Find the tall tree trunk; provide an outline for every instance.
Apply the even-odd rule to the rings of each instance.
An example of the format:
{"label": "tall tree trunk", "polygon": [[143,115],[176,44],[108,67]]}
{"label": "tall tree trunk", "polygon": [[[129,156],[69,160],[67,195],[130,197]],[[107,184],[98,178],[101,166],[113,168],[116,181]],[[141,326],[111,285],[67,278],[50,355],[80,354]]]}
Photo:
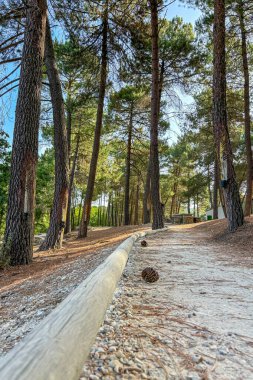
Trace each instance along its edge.
{"label": "tall tree trunk", "polygon": [[[72,126],[72,114],[70,108],[70,106],[67,106],[67,111],[66,109],[67,115],[67,137],[68,147],[69,165],[69,170],[71,165],[70,159],[71,161],[71,144]],[[70,101],[66,103],[70,103]]]}
{"label": "tall tree trunk", "polygon": [[79,145],[80,139],[80,135],[78,135],[77,138],[75,151],[72,166],[70,176],[69,186],[68,195],[68,202],[66,219],[65,234],[70,233],[71,231],[71,197],[73,189],[74,180],[78,155]]}
{"label": "tall tree trunk", "polygon": [[111,200],[112,196],[110,192],[109,194],[108,200],[107,215],[107,222],[108,226],[111,226],[111,220],[110,216],[111,214],[110,210],[111,206]]}
{"label": "tall tree trunk", "polygon": [[173,214],[175,214],[175,195],[176,197],[175,193],[174,193],[171,200],[170,214],[170,218],[172,218]]}
{"label": "tall tree trunk", "polygon": [[139,184],[139,180],[136,188],[135,206],[134,221],[134,225],[138,225],[139,223],[139,189],[140,185]]}
{"label": "tall tree trunk", "polygon": [[187,202],[187,209],[189,215],[191,213],[190,206],[190,198],[188,195]]}
{"label": "tall tree trunk", "polygon": [[106,1],[106,5],[103,21],[102,44],[101,68],[100,75],[100,82],[98,103],[96,124],[95,131],[92,154],[91,160],[88,180],[85,201],[84,200],[83,212],[79,230],[79,238],[87,237],[87,232],[90,218],[91,206],[94,188],[97,166],[100,145],[100,141],[102,126],[104,103],[105,94],[107,75],[107,59],[108,61],[107,52],[108,26],[108,1]]}
{"label": "tall tree trunk", "polygon": [[176,167],[173,172],[175,178],[173,186],[173,194],[171,203],[170,218],[171,218],[174,213],[177,213],[177,207],[178,189],[178,179],[180,175],[180,171],[179,167]]}
{"label": "tall tree trunk", "polygon": [[214,179],[213,196],[213,219],[218,219],[218,198],[219,180],[219,167],[217,157],[215,157],[214,168]]}
{"label": "tall tree trunk", "polygon": [[245,25],[243,2],[242,0],[238,0],[238,4],[237,11],[239,17],[241,36],[241,49],[243,65],[244,85],[244,114],[245,136],[245,140],[247,163],[247,187],[245,201],[244,215],[248,217],[251,213],[252,203],[252,191],[253,169],[252,149],[251,144],[251,128],[250,105],[250,87],[249,74],[248,61],[247,40],[247,36],[246,32]]}
{"label": "tall tree trunk", "polygon": [[130,183],[131,163],[131,151],[132,139],[133,119],[133,103],[132,101],[130,108],[129,122],[128,129],[127,153],[126,162],[125,186],[124,210],[124,225],[128,225],[130,224],[129,213],[129,205],[130,187]]}
{"label": "tall tree trunk", "polygon": [[133,222],[133,217],[134,201],[134,191],[132,190],[130,194],[130,223],[132,226]]}
{"label": "tall tree trunk", "polygon": [[12,155],[6,227],[4,242],[4,248],[10,256],[10,265],[17,265],[29,264],[32,261],[33,251],[34,216],[35,200],[36,176],[36,170],[38,155],[38,140],[42,79],[42,70],[44,55],[44,50],[46,28],[47,8],[46,1],[42,0],[27,0],[26,21],[21,65],[19,89],[16,109],[12,151]]}
{"label": "tall tree trunk", "polygon": [[84,193],[82,191],[81,198],[79,206],[78,214],[77,225],[80,225],[81,216],[82,206],[83,201],[84,197]]}
{"label": "tall tree trunk", "polygon": [[40,246],[40,250],[44,250],[58,248],[62,247],[62,242],[66,219],[68,197],[69,175],[68,171],[69,167],[68,149],[67,132],[65,118],[64,103],[60,79],[56,63],[53,44],[49,22],[47,19],[46,33],[45,56],[45,61],[50,87],[50,91],[53,110],[54,132],[55,167],[55,187],[52,211],[50,217],[50,223],[45,240]]}
{"label": "tall tree trunk", "polygon": [[[151,216],[150,207],[150,195],[151,187],[150,189],[151,183],[151,161],[149,156],[149,158],[146,180],[143,199],[143,223],[145,224],[150,223]],[[161,65],[159,81],[159,89],[158,110],[158,115],[160,112],[162,94],[164,79],[165,68],[165,64],[164,60],[162,60]]]}
{"label": "tall tree trunk", "polygon": [[211,187],[211,182],[212,178],[211,180],[210,170],[209,163],[207,167],[208,183],[208,190],[209,196],[210,208],[213,209],[213,199]]}
{"label": "tall tree trunk", "polygon": [[150,223],[150,219],[151,215],[150,210],[150,193],[151,175],[151,162],[149,158],[145,185],[143,199],[143,224]]}
{"label": "tall tree trunk", "polygon": [[112,194],[111,207],[111,225],[114,226],[114,194]]}
{"label": "tall tree trunk", "polygon": [[74,187],[73,192],[73,206],[71,210],[71,230],[74,230],[76,225],[76,216],[75,218],[76,214],[77,198],[76,190]]}
{"label": "tall tree trunk", "polygon": [[159,163],[158,140],[158,133],[159,111],[159,58],[158,35],[158,0],[150,0],[151,12],[152,45],[152,86],[151,109],[151,118],[150,141],[150,149],[151,171],[151,194],[153,214],[152,229],[164,228],[162,206],[160,200],[160,184]]}
{"label": "tall tree trunk", "polygon": [[240,199],[239,190],[236,181],[233,160],[232,149],[229,134],[227,120],[226,97],[226,68],[225,45],[225,0],[214,0],[214,28],[213,32],[214,42],[214,62],[213,85],[213,120],[214,132],[218,157],[222,163],[222,173],[223,187],[226,201],[226,205],[228,220],[228,227],[231,232],[235,231],[238,227],[242,225],[244,221],[243,212]]}
{"label": "tall tree trunk", "polygon": [[199,194],[197,193],[196,199],[197,213],[197,217],[199,217]]}

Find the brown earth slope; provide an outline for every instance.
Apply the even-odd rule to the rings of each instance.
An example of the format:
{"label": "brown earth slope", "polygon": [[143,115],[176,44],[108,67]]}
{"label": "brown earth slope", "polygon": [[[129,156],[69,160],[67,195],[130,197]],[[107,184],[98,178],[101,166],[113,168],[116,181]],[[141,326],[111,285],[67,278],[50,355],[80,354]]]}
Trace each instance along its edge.
{"label": "brown earth slope", "polygon": [[0,270],[0,292],[7,289],[6,286],[12,286],[32,278],[45,276],[54,271],[65,264],[77,259],[81,256],[83,258],[88,255],[99,253],[102,249],[119,244],[122,241],[135,232],[142,229],[147,229],[150,227],[136,226],[124,226],[120,227],[96,228],[90,231],[88,237],[84,239],[76,239],[77,233],[74,232],[64,241],[62,249],[40,252],[36,252],[36,248],[35,246],[34,259],[31,265],[25,266],[10,267],[4,270]]}

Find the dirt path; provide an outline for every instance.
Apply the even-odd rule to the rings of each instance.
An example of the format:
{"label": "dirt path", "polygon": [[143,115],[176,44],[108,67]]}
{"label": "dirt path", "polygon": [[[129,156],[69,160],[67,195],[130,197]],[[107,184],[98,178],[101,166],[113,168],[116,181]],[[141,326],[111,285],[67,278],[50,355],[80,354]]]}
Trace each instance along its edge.
{"label": "dirt path", "polygon": [[11,268],[4,271],[0,271],[0,355],[6,352],[10,349],[30,331],[53,309],[111,253],[120,242],[136,231],[144,227],[133,226],[129,227],[109,228],[97,229],[90,232],[87,239],[77,240],[74,233],[65,243],[63,249],[55,251],[35,254],[34,262],[30,265]]}
{"label": "dirt path", "polygon": [[[101,328],[91,354],[90,359],[84,367],[82,379],[155,379],[159,380],[172,379],[198,380],[202,379],[231,380],[253,380],[253,268],[247,259],[231,260],[230,253],[225,248],[207,241],[208,234],[200,229],[174,227],[168,232],[148,237],[148,247],[144,248],[137,241],[135,250],[131,254],[128,264],[115,296],[113,303],[108,310],[105,322]],[[152,266],[159,270],[160,278],[157,283],[149,284],[143,282],[140,275],[145,266]]]}

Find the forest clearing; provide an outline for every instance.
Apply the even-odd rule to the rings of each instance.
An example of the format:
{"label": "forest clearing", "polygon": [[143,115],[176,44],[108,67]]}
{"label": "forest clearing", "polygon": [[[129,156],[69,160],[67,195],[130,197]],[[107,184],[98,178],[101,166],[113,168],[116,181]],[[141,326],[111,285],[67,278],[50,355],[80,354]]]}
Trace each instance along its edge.
{"label": "forest clearing", "polygon": [[253,300],[252,296],[253,220],[252,93],[253,32],[252,25],[253,0],[73,0],[0,0],[0,380],[131,380],[138,379],[161,380],[248,380],[253,379]]}

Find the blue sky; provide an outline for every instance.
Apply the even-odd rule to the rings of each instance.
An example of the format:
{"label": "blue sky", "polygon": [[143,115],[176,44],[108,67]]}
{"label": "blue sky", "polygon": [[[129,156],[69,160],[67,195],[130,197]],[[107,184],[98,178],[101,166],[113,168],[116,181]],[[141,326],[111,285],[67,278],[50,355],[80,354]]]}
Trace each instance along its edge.
{"label": "blue sky", "polygon": [[[194,24],[201,15],[201,13],[198,9],[191,7],[176,0],[176,1],[169,6],[166,11],[166,18],[171,19],[176,16],[182,17],[184,21]],[[180,134],[180,128],[178,120],[174,118],[170,120],[170,130],[168,133],[168,138],[171,143],[175,142]],[[191,96],[180,93],[177,91],[178,94],[184,106],[193,102],[193,98]]]}
{"label": "blue sky", "polygon": [[[171,19],[176,16],[179,16],[183,18],[185,22],[189,22],[194,23],[200,16],[200,11],[181,3],[181,2],[177,0],[166,8],[166,18]],[[4,115],[4,122],[3,127],[6,132],[10,135],[10,141],[11,143],[14,124],[15,116],[15,109],[17,93],[17,90],[13,90],[12,95],[8,94],[4,100],[5,107],[4,108],[4,114],[7,109],[7,114]],[[176,137],[179,132],[179,128],[176,122],[172,121],[171,126],[172,131],[170,135],[171,140],[175,141]],[[191,102],[191,97],[183,95],[181,95],[181,100],[182,98],[183,103],[187,103]],[[8,72],[12,70],[10,66],[8,68]]]}
{"label": "blue sky", "polygon": [[166,8],[166,19],[170,19],[176,16],[179,16],[183,18],[185,22],[190,22],[194,24],[196,20],[200,17],[201,13],[200,12],[197,8],[189,7],[189,5],[184,4],[177,0]]}

